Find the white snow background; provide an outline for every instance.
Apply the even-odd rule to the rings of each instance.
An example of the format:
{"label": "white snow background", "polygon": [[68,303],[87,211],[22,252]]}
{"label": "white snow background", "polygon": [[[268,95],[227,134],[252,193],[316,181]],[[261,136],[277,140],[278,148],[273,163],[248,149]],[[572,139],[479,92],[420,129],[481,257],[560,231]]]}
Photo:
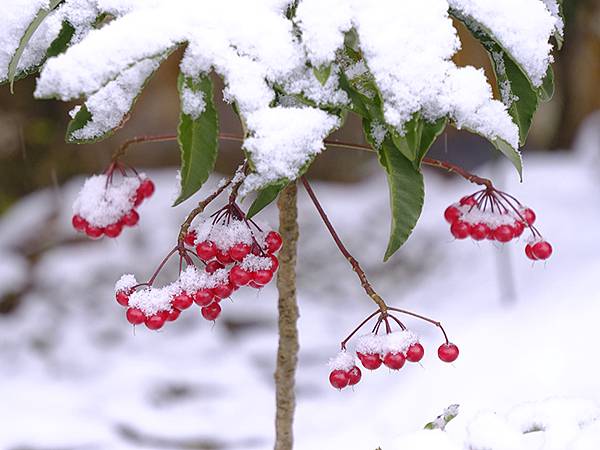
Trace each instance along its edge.
{"label": "white snow background", "polygon": [[[536,210],[539,228],[556,249],[548,263],[532,265],[523,252],[524,242],[502,246],[453,241],[442,215],[445,207],[476,188],[460,178],[442,179],[436,171],[426,171],[426,205],[417,229],[404,248],[385,266],[381,261],[388,233],[388,199],[383,172],[358,185],[313,183],[318,196],[346,244],[361,262],[388,303],[440,319],[462,353],[452,366],[439,361],[434,353],[442,340],[437,328],[406,319],[427,350],[422,365],[408,364],[397,373],[384,368],[364,376],[354,390],[336,391],[329,386],[327,360],[337,353],[340,340],[374,308],[326,232],[305,193],[300,190],[300,355],[296,433],[297,449],[432,450],[590,450],[600,448],[600,365],[598,358],[600,243],[596,235],[600,216],[597,147],[592,134],[578,145],[587,151],[526,155],[525,184],[519,184],[513,168],[481,168],[482,175],[493,175],[503,187]],[[174,241],[178,225],[193,202],[171,209],[174,169],[147,173],[158,185],[155,195],[140,208],[141,224],[115,240],[81,241],[70,226],[71,203],[83,180],[75,179],[58,189],[42,191],[25,198],[0,219],[0,288],[4,293],[31,283],[17,312],[0,316],[0,448],[5,450],[88,449],[272,449],[274,404],[273,378],[276,344],[276,292],[273,283],[260,293],[246,288],[236,292],[214,327],[201,318],[199,308],[193,307],[158,333],[139,327],[134,332],[113,296],[113,284],[123,273],[132,272],[140,279],[147,278]],[[459,416],[443,431],[418,431],[451,403],[461,404]],[[37,240],[44,244],[32,269],[18,251]],[[501,298],[506,286],[511,265],[518,298]],[[275,225],[276,212],[272,207],[261,216]],[[171,267],[164,283],[174,278],[176,267]]]}

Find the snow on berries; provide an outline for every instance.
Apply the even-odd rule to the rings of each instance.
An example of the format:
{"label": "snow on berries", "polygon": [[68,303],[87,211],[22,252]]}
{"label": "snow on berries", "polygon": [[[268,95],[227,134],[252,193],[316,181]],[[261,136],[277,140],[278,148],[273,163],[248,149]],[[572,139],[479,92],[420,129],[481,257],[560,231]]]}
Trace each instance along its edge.
{"label": "snow on berries", "polygon": [[136,209],[144,200],[152,196],[155,188],[153,182],[143,174],[136,174],[129,177],[123,168],[123,175],[118,181],[114,181],[113,172],[117,166],[113,165],[105,174],[92,176],[86,180],[75,201],[73,207],[72,225],[78,231],[85,233],[89,238],[97,239],[103,236],[115,238],[121,234],[123,228],[135,226],[139,220],[139,215]]}
{"label": "snow on berries", "polygon": [[518,239],[527,228],[531,233],[532,237],[527,244],[525,250],[526,256],[532,260],[544,260],[549,258],[552,253],[552,246],[545,241],[537,229],[533,225],[536,220],[536,214],[532,209],[523,205],[513,197],[492,187],[491,186],[462,198],[457,202],[447,207],[443,214],[450,227],[450,233],[457,239],[463,239],[470,238],[476,241],[487,240],[505,243]]}

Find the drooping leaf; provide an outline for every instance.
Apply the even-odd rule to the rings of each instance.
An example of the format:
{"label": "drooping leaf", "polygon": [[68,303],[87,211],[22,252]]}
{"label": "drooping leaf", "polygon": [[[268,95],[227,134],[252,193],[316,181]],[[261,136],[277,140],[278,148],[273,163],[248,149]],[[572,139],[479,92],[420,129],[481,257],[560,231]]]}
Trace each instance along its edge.
{"label": "drooping leaf", "polygon": [[218,117],[213,98],[213,84],[211,78],[207,75],[195,80],[180,75],[178,81],[178,87],[181,97],[186,89],[191,93],[202,96],[205,105],[203,111],[196,118],[182,111],[178,128],[178,138],[181,154],[181,192],[174,204],[174,206],[179,204],[197,192],[208,178],[214,168],[218,150]]}
{"label": "drooping leaf", "polygon": [[45,19],[63,0],[50,0],[49,8],[41,8],[26,29],[20,40],[19,44],[8,65],[8,78],[11,93],[13,93],[13,86],[17,72],[18,64],[27,45],[36,31]]}
{"label": "drooping leaf", "polygon": [[320,85],[325,85],[330,76],[332,68],[331,64],[327,65],[325,65],[318,67],[313,67],[313,72],[318,81],[322,84]]}
{"label": "drooping leaf", "polygon": [[552,67],[548,65],[548,69],[540,87],[537,89],[539,99],[545,102],[550,101],[554,94],[554,76]]}
{"label": "drooping leaf", "polygon": [[447,123],[447,118],[443,117],[433,122],[424,121],[422,125],[420,140],[417,152],[417,162],[420,164],[430,148],[435,141],[444,131]]}
{"label": "drooping leaf", "polygon": [[371,125],[368,120],[363,120],[363,128],[368,142],[377,150],[380,163],[386,172],[388,182],[391,211],[391,224],[390,237],[384,258],[385,262],[401,247],[411,234],[420,216],[424,200],[424,186],[422,174],[398,149],[388,134],[378,146],[371,133]]}
{"label": "drooping leaf", "polygon": [[520,178],[522,181],[522,160],[520,152],[515,149],[508,143],[502,139],[498,138],[490,141],[495,147],[509,159],[517,170]]}
{"label": "drooping leaf", "polygon": [[279,194],[285,187],[289,182],[289,180],[281,180],[281,181],[271,184],[265,187],[258,192],[257,196],[251,205],[247,212],[247,218],[251,218],[261,211],[275,200]]}

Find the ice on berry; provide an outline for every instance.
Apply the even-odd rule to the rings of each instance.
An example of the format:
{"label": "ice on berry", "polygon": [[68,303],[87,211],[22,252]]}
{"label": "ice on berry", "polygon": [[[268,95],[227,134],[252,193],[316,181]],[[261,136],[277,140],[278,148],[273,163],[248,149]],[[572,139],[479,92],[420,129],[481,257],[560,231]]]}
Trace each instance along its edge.
{"label": "ice on berry", "polygon": [[271,257],[264,257],[250,254],[245,257],[240,265],[243,269],[248,271],[253,272],[260,270],[270,270],[273,264]]}
{"label": "ice on berry", "polygon": [[214,242],[217,247],[222,250],[227,250],[238,243],[243,243],[249,245],[253,244],[253,235],[252,231],[244,221],[240,220],[232,220],[227,223],[218,223],[212,224],[210,220],[196,222],[191,229],[196,232],[196,244],[203,242],[208,240]]}
{"label": "ice on berry", "polygon": [[353,368],[356,364],[356,360],[354,355],[349,352],[345,350],[342,350],[334,357],[330,359],[328,365],[331,370],[341,370],[348,371]]}
{"label": "ice on berry", "polygon": [[195,292],[201,289],[206,287],[209,283],[209,275],[199,270],[194,266],[189,266],[184,270],[182,271],[179,277],[178,281],[180,290],[190,294]]}
{"label": "ice on berry", "polygon": [[398,330],[400,331],[395,331],[382,336],[382,352],[385,353],[391,352],[392,353],[405,353],[412,344],[419,342],[418,338],[415,334],[408,330]]}
{"label": "ice on berry", "polygon": [[172,297],[177,294],[179,290],[179,286],[176,282],[161,288],[146,287],[133,292],[129,297],[129,307],[139,309],[148,317],[162,311],[169,311],[172,309],[171,305]]}
{"label": "ice on berry", "polygon": [[131,290],[135,286],[138,284],[136,277],[132,274],[125,274],[115,283],[115,292],[119,292],[122,291],[126,292]]}
{"label": "ice on berry", "polygon": [[366,354],[379,354],[383,353],[384,339],[382,336],[370,333],[361,336],[357,338],[355,345],[355,349],[357,353]]}

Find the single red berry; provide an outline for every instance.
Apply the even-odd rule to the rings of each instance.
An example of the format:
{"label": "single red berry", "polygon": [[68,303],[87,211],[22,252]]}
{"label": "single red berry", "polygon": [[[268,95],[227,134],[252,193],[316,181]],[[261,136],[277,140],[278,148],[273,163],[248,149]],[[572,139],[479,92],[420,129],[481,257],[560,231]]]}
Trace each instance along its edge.
{"label": "single red berry", "polygon": [[457,239],[464,239],[469,236],[471,227],[468,223],[461,220],[458,220],[451,224],[450,230],[452,235]]}
{"label": "single red berry", "polygon": [[152,330],[157,330],[163,327],[168,315],[168,312],[165,311],[166,315],[165,314],[161,314],[162,312],[155,314],[146,318],[145,323],[146,327]]}
{"label": "single red berry", "polygon": [[184,238],[184,243],[189,246],[194,246],[196,238],[196,233],[193,229],[192,231],[187,232]]}
{"label": "single red berry", "polygon": [[210,274],[214,273],[218,270],[225,268],[224,267],[220,262],[216,261],[211,261],[207,263],[205,267],[205,271]]}
{"label": "single red berry", "polygon": [[500,242],[505,243],[511,240],[514,236],[512,227],[509,225],[500,225],[493,231],[494,239]]}
{"label": "single red berry", "polygon": [[423,346],[419,343],[418,342],[409,346],[409,347],[406,353],[406,359],[411,362],[418,362],[423,358],[424,354],[424,350]]}
{"label": "single red berry", "polygon": [[489,227],[489,226],[484,223],[477,223],[470,228],[470,235],[474,240],[479,241],[486,239],[489,235],[491,231]]}
{"label": "single red berry", "polygon": [[553,250],[551,245],[545,241],[541,241],[534,244],[531,249],[532,253],[537,259],[542,260],[548,259],[551,255]]}
{"label": "single red berry", "polygon": [[128,308],[126,312],[126,317],[130,324],[137,325],[144,323],[146,318],[146,317],[142,311],[137,308]]}
{"label": "single red berry", "polygon": [[387,367],[394,370],[398,370],[402,368],[405,362],[405,358],[404,354],[397,352],[388,352],[384,357],[383,362]]}
{"label": "single red berry", "polygon": [[531,244],[527,244],[525,247],[525,253],[528,258],[534,261],[538,259],[533,252],[532,246]]}
{"label": "single red berry", "polygon": [[172,308],[168,315],[166,319],[166,321],[175,321],[179,316],[181,311],[180,310],[176,308]]}
{"label": "single red berry", "polygon": [[349,385],[349,377],[346,371],[337,369],[339,370],[334,370],[330,373],[329,378],[330,383],[334,388],[338,389],[342,389]]}
{"label": "single red berry", "polygon": [[447,222],[451,224],[458,220],[462,215],[462,212],[454,205],[449,205],[444,212],[444,217]]}
{"label": "single red berry", "polygon": [[249,286],[256,289],[261,289],[265,286],[255,283],[254,281],[250,281],[248,284],[248,286]]}
{"label": "single red berry", "polygon": [[265,238],[265,244],[267,253],[272,254],[276,252],[281,248],[283,240],[281,236],[278,232],[274,231],[270,231]]}
{"label": "single red berry", "polygon": [[356,385],[361,379],[362,375],[361,371],[357,366],[353,366],[348,372],[347,370],[348,380],[348,385],[351,386]]}
{"label": "single red berry", "polygon": [[167,320],[170,314],[170,312],[166,310],[165,310],[157,312],[159,313],[156,314],[160,316],[166,321]]}
{"label": "single red berry", "polygon": [[242,286],[248,284],[252,279],[252,274],[238,265],[234,265],[231,269],[229,273],[229,279],[231,283],[237,286]]}
{"label": "single red berry", "polygon": [[116,291],[116,301],[122,306],[128,306],[129,298],[129,294],[125,291]]}
{"label": "single red berry", "polygon": [[256,284],[263,285],[263,286],[267,284],[272,280],[273,276],[273,272],[270,270],[258,270],[252,273],[253,280]]}
{"label": "single red berry", "polygon": [[139,215],[136,210],[132,209],[131,211],[124,215],[121,219],[121,221],[122,225],[132,227],[136,225],[139,221]]}
{"label": "single red berry", "polygon": [[271,266],[269,270],[274,273],[278,270],[279,266],[279,262],[278,258],[274,255],[269,255],[269,256],[271,260]]}
{"label": "single red berry", "polygon": [[461,198],[459,202],[462,206],[466,205],[468,206],[472,206],[476,204],[476,201],[473,195],[468,195],[470,196],[465,196]]}
{"label": "single red berry", "polygon": [[106,227],[105,226],[104,233],[105,235],[110,238],[114,238],[118,237],[121,233],[122,229],[123,226],[122,226],[121,222],[116,222],[118,223],[111,224]]}
{"label": "single red berry", "polygon": [[217,249],[216,256],[217,261],[224,265],[230,264],[234,261],[231,257],[228,251],[224,250]]}
{"label": "single red berry", "polygon": [[535,221],[536,219],[536,215],[534,211],[530,208],[526,208],[521,211],[521,216],[522,214],[523,218],[528,225],[532,225]]}
{"label": "single red berry", "polygon": [[152,196],[155,190],[155,187],[153,182],[149,179],[144,179],[139,186],[137,190],[144,198],[148,198]]}
{"label": "single red berry", "polygon": [[197,244],[196,248],[196,252],[199,258],[205,261],[209,261],[215,257],[217,253],[217,249],[215,244],[210,241],[204,241]]}
{"label": "single red berry", "polygon": [[450,363],[454,361],[458,358],[459,354],[459,348],[454,344],[450,343],[446,343],[441,345],[438,349],[438,356],[441,360],[445,362]]}
{"label": "single red berry", "polygon": [[525,224],[522,221],[518,220],[512,224],[513,235],[515,238],[521,236],[525,228]]}
{"label": "single red berry", "polygon": [[201,309],[201,313],[202,315],[206,320],[213,321],[219,316],[221,312],[221,308],[219,304],[215,302],[207,306],[202,307]]}
{"label": "single red berry", "polygon": [[82,232],[86,232],[85,231],[88,225],[87,221],[80,216],[75,214],[72,218],[72,224],[74,228],[78,231]]}
{"label": "single red berry", "polygon": [[369,370],[374,370],[380,367],[383,362],[379,354],[370,354],[356,353],[361,362],[364,367]]}
{"label": "single red berry", "polygon": [[251,251],[251,247],[244,243],[237,243],[229,249],[228,253],[230,257],[233,261],[241,262]]}
{"label": "single red berry", "polygon": [[215,286],[212,290],[213,294],[216,299],[221,299],[229,297],[233,292],[233,287],[229,284],[222,284]]}
{"label": "single red berry", "polygon": [[102,228],[93,226],[88,223],[86,227],[85,232],[87,236],[93,239],[97,239],[101,237],[104,233],[104,229]]}
{"label": "single red berry", "polygon": [[188,308],[192,305],[193,301],[193,298],[185,292],[181,292],[181,293],[175,296],[172,301],[172,306],[177,309],[179,310],[183,310]]}
{"label": "single red berry", "polygon": [[200,289],[193,295],[193,299],[195,303],[202,307],[208,305],[212,303],[214,299],[214,295],[210,289]]}

